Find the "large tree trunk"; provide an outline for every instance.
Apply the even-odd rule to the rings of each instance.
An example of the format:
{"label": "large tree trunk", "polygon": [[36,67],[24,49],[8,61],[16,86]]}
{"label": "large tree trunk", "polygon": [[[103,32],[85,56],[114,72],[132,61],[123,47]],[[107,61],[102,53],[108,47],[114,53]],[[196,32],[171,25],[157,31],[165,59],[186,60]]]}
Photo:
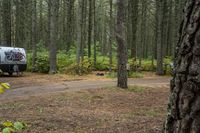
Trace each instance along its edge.
{"label": "large tree trunk", "polygon": [[125,5],[124,0],[117,0],[118,11],[117,12],[117,21],[116,34],[116,38],[118,46],[118,87],[125,88],[129,87],[127,85],[127,72],[126,68],[127,62],[127,50],[124,39],[123,33],[124,23],[125,9]]}
{"label": "large tree trunk", "polygon": [[200,0],[187,0],[184,13],[184,20],[181,27],[180,34],[179,42],[177,46],[176,51],[175,72],[173,80],[171,82],[171,89],[170,102],[168,108],[168,114],[165,126],[164,133],[200,133],[200,5]]}

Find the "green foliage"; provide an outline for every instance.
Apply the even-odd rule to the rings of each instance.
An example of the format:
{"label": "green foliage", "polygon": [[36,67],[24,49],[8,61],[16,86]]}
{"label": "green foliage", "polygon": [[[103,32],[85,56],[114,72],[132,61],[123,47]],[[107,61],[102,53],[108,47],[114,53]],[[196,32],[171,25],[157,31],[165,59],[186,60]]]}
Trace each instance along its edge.
{"label": "green foliage", "polygon": [[173,62],[173,58],[170,56],[166,56],[164,59],[164,63],[167,64],[169,64]]}
{"label": "green foliage", "polygon": [[[97,55],[96,66],[92,66],[94,65],[94,60],[92,57],[90,60],[86,57],[84,57],[84,61],[82,61],[79,67],[76,62],[76,49],[75,47],[71,47],[69,51],[67,52],[63,50],[58,51],[57,54],[57,67],[58,71],[62,73],[75,74],[86,74],[91,73],[92,69],[98,71],[108,71],[109,69],[109,58],[107,55],[103,55],[99,52],[97,52]],[[139,64],[139,60],[135,61],[133,60],[135,59],[129,59],[128,62],[132,71],[155,71],[156,69],[156,60],[153,60],[153,63],[151,59],[143,59],[140,67]],[[49,71],[49,56],[48,51],[42,50],[40,50],[37,54],[37,59],[35,67],[35,72],[48,73]],[[32,71],[32,53],[28,53],[27,55],[28,65],[28,71]],[[116,71],[117,69],[117,57],[114,53],[112,61],[112,70]],[[142,77],[144,76],[138,73],[134,73],[130,72],[128,77],[135,78]],[[164,64],[165,64],[169,64],[173,61],[171,57],[166,57],[164,60]],[[106,75],[108,76],[106,77],[115,78],[117,75],[115,73],[111,73]],[[163,66],[165,67],[167,73],[171,72],[171,68],[167,65],[167,67]],[[42,44],[37,44],[40,45]]]}
{"label": "green foliage", "polygon": [[128,77],[131,78],[143,78],[145,76],[140,72],[128,72]]}
{"label": "green foliage", "polygon": [[171,65],[173,62],[173,58],[169,56],[168,56],[164,58],[164,69],[166,74],[171,74],[172,70],[173,69]]}
{"label": "green foliage", "polygon": [[49,62],[48,55],[44,55],[46,54],[37,56],[36,63],[34,69],[35,67],[35,71],[43,73],[48,73],[49,71],[50,65],[49,67]]}
{"label": "green foliage", "polygon": [[22,130],[25,126],[26,125],[20,122],[15,122],[14,124],[14,128],[17,130]]}
{"label": "green foliage", "polygon": [[[97,58],[97,62],[95,68],[97,71],[108,71],[110,66],[109,63],[109,58],[106,56],[98,56]],[[112,63],[112,70],[116,70],[117,66],[117,63],[116,58],[113,58]]]}
{"label": "green foliage", "polygon": [[37,51],[40,52],[46,51],[45,44],[44,46],[44,41],[42,40],[40,40],[38,44],[36,44]]}
{"label": "green foliage", "polygon": [[[26,124],[21,122],[13,122],[15,123],[8,121],[6,121],[0,124],[0,133],[11,133],[18,132],[25,128],[26,126]],[[7,83],[0,83],[0,95],[2,92],[3,94],[6,89],[10,89],[10,85]]]}
{"label": "green foliage", "polygon": [[[129,73],[128,71],[128,77],[131,78],[143,78],[143,74],[140,72],[134,72],[130,71]],[[106,74],[106,77],[109,78],[117,78],[117,72],[113,72]]]}
{"label": "green foliage", "polygon": [[57,55],[57,63],[58,71],[63,72],[66,68],[67,67],[71,66],[76,60],[76,55],[74,54],[67,54],[63,51],[59,51]]}
{"label": "green foliage", "polygon": [[141,93],[145,91],[145,88],[140,86],[129,86],[128,91],[137,93]]}
{"label": "green foliage", "polygon": [[[152,60],[146,60],[148,59],[142,61],[142,70],[145,71],[155,71],[156,70],[156,66],[152,64]],[[157,62],[155,61],[154,61],[155,63]]]}
{"label": "green foliage", "polygon": [[0,131],[2,131],[2,133],[10,133],[19,132],[23,130],[25,127],[26,129],[26,124],[22,122],[14,122],[14,123],[9,121],[5,121],[7,122],[2,122],[4,123],[0,124]]}
{"label": "green foliage", "polygon": [[116,78],[117,77],[117,73],[115,72],[111,72],[105,75],[107,76],[105,77],[110,78]]}
{"label": "green foliage", "polygon": [[[49,72],[49,68],[50,68],[49,64],[49,60],[48,53],[47,51],[42,51],[44,52],[38,52],[37,54],[36,63],[34,67],[34,72],[47,73]],[[28,64],[27,62],[28,67],[27,69],[28,71],[32,71],[32,55],[33,54],[29,53],[27,55],[27,60]]]}
{"label": "green foliage", "polygon": [[93,68],[92,63],[88,58],[85,58],[84,61],[81,62],[79,66],[77,63],[74,63],[67,67],[63,70],[64,73],[69,74],[78,75],[76,74],[80,75],[87,74],[91,73]]}

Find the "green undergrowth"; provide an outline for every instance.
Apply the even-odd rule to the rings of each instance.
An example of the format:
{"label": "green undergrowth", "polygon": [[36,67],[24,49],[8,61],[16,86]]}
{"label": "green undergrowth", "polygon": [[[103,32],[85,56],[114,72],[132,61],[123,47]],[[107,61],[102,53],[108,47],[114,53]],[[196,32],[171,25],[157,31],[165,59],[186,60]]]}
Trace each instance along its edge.
{"label": "green undergrowth", "polygon": [[[0,119],[0,133],[12,133],[21,132],[27,125],[25,123],[21,122],[16,122],[6,121],[2,122]],[[4,92],[8,89],[10,89],[10,85],[7,83],[1,83],[0,81],[0,94],[6,93]]]}
{"label": "green undergrowth", "polygon": [[[144,76],[145,75],[141,72],[128,72],[128,78],[143,78]],[[107,73],[106,76],[108,78],[117,78],[117,72],[110,72],[112,73]]]}
{"label": "green undergrowth", "polygon": [[17,133],[22,132],[23,129],[27,127],[28,126],[24,123],[22,122],[18,122],[4,121],[6,122],[2,122],[0,125],[0,133]]}
{"label": "green undergrowth", "polygon": [[[76,62],[76,50],[75,48],[71,48],[71,50],[67,52],[63,50],[58,51],[57,54],[57,69],[59,73],[76,74],[80,75],[85,74],[91,73],[93,71],[109,71],[110,66],[109,63],[109,58],[107,54],[102,54],[98,51],[97,54],[96,65],[94,65],[94,58],[93,54],[89,60],[86,54],[85,55],[79,66]],[[129,59],[128,62],[131,71],[155,71],[156,69],[156,60],[146,59],[142,59],[141,64],[137,58],[137,62],[133,59]],[[34,70],[35,72],[46,73],[48,73],[50,68],[49,63],[49,52],[43,49],[37,52],[36,65],[35,63]],[[166,73],[170,73],[171,69],[169,65],[165,65],[165,64],[169,64],[173,61],[171,57],[165,57],[164,62],[164,66]],[[32,54],[30,50],[27,54],[28,67],[27,71],[32,71]],[[113,56],[112,63],[112,70],[115,71],[117,70],[117,59],[116,52]],[[130,72],[128,77],[142,77],[142,75],[137,73]],[[110,73],[112,74],[106,76],[111,77],[113,78],[117,76],[115,73]]]}
{"label": "green undergrowth", "polygon": [[106,87],[106,89],[108,89],[112,91],[119,91],[128,92],[137,93],[141,93],[145,92],[146,88],[145,90],[145,87],[139,86],[130,86],[126,89],[122,89],[117,87]]}

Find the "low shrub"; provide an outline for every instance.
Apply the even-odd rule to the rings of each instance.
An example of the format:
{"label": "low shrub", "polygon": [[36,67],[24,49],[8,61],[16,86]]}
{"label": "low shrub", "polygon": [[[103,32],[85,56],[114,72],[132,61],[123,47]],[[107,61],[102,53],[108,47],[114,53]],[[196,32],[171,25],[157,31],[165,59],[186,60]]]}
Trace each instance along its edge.
{"label": "low shrub", "polygon": [[71,64],[71,65],[65,68],[64,68],[63,72],[67,74],[80,75],[88,74],[91,73],[93,68],[92,63],[89,59],[85,58],[87,59],[84,59],[84,61],[82,61],[79,65],[76,63]]}
{"label": "low shrub", "polygon": [[[110,66],[109,62],[109,58],[106,56],[100,56],[98,57],[97,58],[97,62],[95,68],[95,70],[100,71],[108,71]],[[116,70],[117,66],[117,63],[116,58],[113,58],[112,63],[112,70]]]}
{"label": "low shrub", "polygon": [[6,121],[7,122],[3,122],[1,125],[0,123],[0,131],[2,131],[2,133],[13,133],[20,132],[25,128],[28,126],[24,123],[22,122],[14,122]]}
{"label": "low shrub", "polygon": [[42,73],[48,73],[50,68],[49,62],[49,58],[48,55],[38,55],[36,59],[36,63],[34,67],[34,71]]}

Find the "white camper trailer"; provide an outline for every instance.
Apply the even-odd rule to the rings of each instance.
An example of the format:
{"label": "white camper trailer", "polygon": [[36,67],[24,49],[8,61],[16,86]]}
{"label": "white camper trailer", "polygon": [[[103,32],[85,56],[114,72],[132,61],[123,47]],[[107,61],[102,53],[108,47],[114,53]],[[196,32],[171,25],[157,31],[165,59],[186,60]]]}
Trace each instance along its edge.
{"label": "white camper trailer", "polygon": [[2,72],[6,72],[10,74],[8,75],[12,75],[13,73],[14,72],[19,71],[21,72],[26,70],[27,66],[26,53],[24,48],[10,47],[0,47],[0,68]]}

